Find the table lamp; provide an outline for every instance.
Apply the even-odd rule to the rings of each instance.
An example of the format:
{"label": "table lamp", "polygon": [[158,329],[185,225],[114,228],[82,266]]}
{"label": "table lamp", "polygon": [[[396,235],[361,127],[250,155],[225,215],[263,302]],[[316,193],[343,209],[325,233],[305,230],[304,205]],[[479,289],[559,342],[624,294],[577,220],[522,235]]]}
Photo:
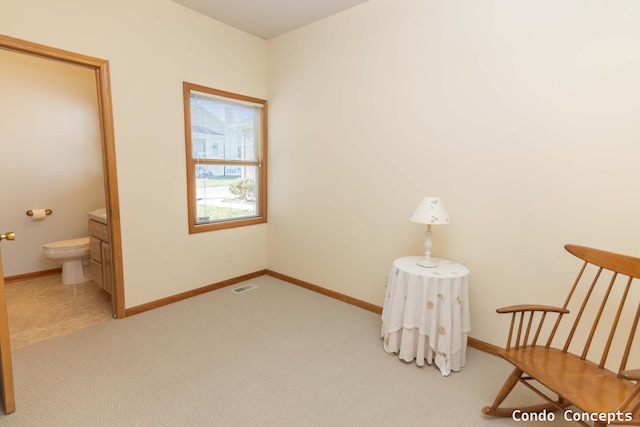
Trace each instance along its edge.
{"label": "table lamp", "polygon": [[409,220],[416,223],[427,224],[426,238],[424,243],[425,251],[425,257],[417,262],[419,266],[431,268],[437,267],[437,264],[431,256],[432,241],[431,240],[431,225],[438,224],[449,224],[450,222],[448,215],[442,203],[438,197],[424,197],[414,213]]}

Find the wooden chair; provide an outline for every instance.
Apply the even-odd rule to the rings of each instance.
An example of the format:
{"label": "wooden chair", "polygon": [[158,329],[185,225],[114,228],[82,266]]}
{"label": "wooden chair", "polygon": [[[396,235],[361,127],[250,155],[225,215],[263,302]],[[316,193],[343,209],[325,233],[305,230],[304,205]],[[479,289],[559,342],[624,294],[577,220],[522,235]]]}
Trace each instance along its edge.
{"label": "wooden chair", "polygon": [[[565,250],[585,261],[562,307],[538,305],[517,305],[498,309],[497,313],[512,313],[512,319],[506,346],[497,353],[515,367],[498,393],[492,405],[483,408],[482,412],[487,415],[512,417],[521,414],[540,414],[546,411],[564,411],[554,418],[566,417],[583,425],[605,426],[609,424],[640,425],[640,369],[626,370],[628,364],[640,317],[640,284],[633,279],[640,278],[640,259],[576,245],[566,245]],[[523,384],[547,401],[539,405],[517,408],[501,408],[501,404],[518,383]],[[633,367],[640,368],[637,347],[635,357],[631,360]],[[554,347],[554,340],[563,341],[560,346]],[[544,323],[548,319],[556,321]]]}

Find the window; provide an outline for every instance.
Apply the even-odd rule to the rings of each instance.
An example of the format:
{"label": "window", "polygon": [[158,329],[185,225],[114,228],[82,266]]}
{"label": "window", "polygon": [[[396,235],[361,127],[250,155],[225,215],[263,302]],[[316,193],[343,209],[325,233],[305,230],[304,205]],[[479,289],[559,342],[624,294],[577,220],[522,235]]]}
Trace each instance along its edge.
{"label": "window", "polygon": [[267,220],[266,156],[267,150],[266,134],[267,112],[267,101],[222,91],[184,82],[183,87],[184,101],[188,199],[189,232],[193,233],[263,223]]}

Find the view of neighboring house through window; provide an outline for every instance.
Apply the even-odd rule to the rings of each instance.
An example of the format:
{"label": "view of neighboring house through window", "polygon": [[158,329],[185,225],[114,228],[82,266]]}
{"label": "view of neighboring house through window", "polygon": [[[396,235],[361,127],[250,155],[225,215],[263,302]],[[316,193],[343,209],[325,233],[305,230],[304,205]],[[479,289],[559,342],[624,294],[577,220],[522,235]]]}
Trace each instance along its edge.
{"label": "view of neighboring house through window", "polygon": [[186,141],[189,227],[190,233],[247,225],[266,222],[266,125],[267,101],[213,89],[185,82],[183,86],[184,93]]}

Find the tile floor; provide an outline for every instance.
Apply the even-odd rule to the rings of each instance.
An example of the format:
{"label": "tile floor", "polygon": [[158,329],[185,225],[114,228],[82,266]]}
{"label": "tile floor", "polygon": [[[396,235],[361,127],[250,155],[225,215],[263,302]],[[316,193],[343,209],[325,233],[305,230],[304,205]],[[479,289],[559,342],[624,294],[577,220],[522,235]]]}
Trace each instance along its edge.
{"label": "tile floor", "polygon": [[42,277],[5,284],[11,346],[12,350],[27,346],[41,341],[95,325],[113,319],[111,312],[110,296],[92,281],[77,285],[61,285],[61,274]]}

